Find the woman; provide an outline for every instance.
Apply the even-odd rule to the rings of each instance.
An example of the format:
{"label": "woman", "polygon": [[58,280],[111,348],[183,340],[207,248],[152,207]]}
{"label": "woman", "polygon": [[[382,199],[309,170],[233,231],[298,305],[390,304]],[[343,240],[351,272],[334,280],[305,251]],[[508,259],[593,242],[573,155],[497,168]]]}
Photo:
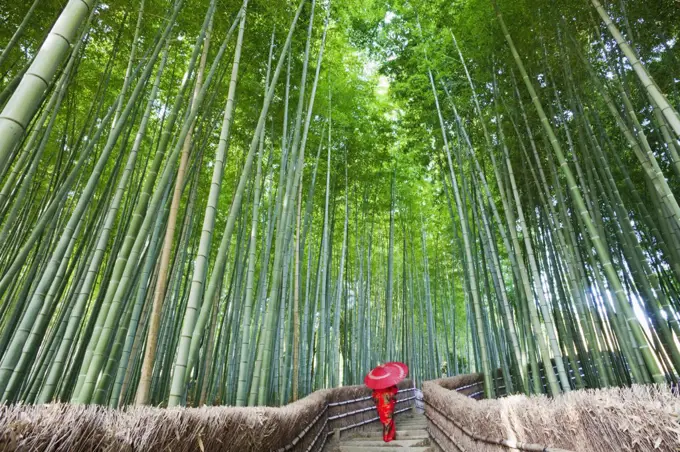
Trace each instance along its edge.
{"label": "woman", "polygon": [[385,389],[379,389],[373,390],[372,397],[376,404],[380,421],[383,425],[383,439],[385,443],[394,440],[396,431],[393,415],[396,404],[398,390],[397,386],[391,386]]}
{"label": "woman", "polygon": [[372,397],[376,404],[380,421],[383,425],[383,438],[385,442],[389,442],[395,439],[396,428],[393,417],[394,412],[397,401],[397,395],[398,391],[397,384],[403,380],[408,373],[408,368],[405,364],[398,362],[391,362],[377,366],[366,375],[364,382],[369,388],[373,390]]}

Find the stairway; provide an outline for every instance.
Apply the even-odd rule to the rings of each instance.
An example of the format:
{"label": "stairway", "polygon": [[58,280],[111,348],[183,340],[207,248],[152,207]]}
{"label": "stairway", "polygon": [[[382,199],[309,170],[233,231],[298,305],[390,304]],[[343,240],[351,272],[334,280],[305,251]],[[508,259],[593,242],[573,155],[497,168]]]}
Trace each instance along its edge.
{"label": "stairway", "polygon": [[432,445],[428,434],[426,418],[422,415],[410,415],[395,416],[396,428],[396,437],[394,441],[387,443],[383,442],[382,435],[382,425],[377,423],[363,431],[348,432],[341,436],[340,441],[330,449],[334,452],[361,452],[365,451],[386,452],[398,451],[427,452],[432,452],[436,450]]}

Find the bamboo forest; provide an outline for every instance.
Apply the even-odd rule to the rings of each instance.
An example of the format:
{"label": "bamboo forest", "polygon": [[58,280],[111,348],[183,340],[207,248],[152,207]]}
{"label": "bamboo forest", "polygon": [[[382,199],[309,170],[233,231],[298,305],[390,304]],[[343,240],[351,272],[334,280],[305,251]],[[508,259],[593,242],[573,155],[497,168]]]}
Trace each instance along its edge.
{"label": "bamboo forest", "polygon": [[413,388],[441,378],[479,373],[484,399],[514,394],[551,399],[579,391],[642,386],[677,388],[680,376],[680,4],[675,0],[36,0],[21,2],[0,1],[0,399],[3,405],[99,405],[114,410],[126,407],[285,406],[321,390],[362,384],[367,371],[388,360],[407,363]]}

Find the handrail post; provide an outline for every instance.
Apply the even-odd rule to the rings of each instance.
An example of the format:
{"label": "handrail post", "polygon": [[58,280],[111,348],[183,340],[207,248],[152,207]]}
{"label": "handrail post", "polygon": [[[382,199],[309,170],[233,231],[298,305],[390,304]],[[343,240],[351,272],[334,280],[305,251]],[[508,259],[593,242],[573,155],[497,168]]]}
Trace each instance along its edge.
{"label": "handrail post", "polygon": [[413,386],[412,390],[413,394],[412,411],[412,415],[415,415],[414,416],[418,414],[418,406],[417,391],[417,387],[414,378],[413,382]]}

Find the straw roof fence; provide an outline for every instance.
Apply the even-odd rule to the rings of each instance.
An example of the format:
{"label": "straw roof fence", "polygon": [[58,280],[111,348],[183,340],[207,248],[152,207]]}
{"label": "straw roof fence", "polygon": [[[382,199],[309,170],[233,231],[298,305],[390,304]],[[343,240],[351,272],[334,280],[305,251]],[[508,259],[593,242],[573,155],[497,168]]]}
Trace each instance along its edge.
{"label": "straw roof fence", "polygon": [[677,392],[663,386],[635,386],[631,388],[618,388],[576,391],[554,398],[542,396],[530,397],[516,395],[494,400],[476,400],[469,395],[478,393],[482,375],[467,375],[424,383],[423,391],[430,432],[436,443],[445,451],[495,452],[500,451],[577,451],[582,452],[641,451],[680,451],[680,399]]}

